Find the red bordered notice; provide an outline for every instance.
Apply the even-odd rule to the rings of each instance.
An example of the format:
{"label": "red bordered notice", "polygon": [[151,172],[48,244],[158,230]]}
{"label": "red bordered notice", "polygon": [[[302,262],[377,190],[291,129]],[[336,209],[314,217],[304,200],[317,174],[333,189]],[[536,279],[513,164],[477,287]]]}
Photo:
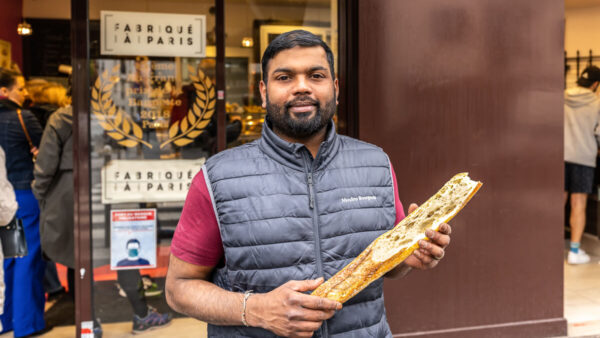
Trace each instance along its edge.
{"label": "red bordered notice", "polygon": [[130,210],[111,210],[111,269],[116,270],[156,268],[156,240],[157,220],[156,209],[134,209]]}

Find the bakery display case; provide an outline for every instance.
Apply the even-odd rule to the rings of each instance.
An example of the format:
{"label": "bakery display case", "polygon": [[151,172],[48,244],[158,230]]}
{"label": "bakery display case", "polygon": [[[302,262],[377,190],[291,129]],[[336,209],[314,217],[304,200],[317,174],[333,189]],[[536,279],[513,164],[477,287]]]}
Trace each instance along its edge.
{"label": "bakery display case", "polygon": [[226,103],[226,110],[229,122],[230,121],[240,120],[242,127],[241,133],[237,141],[240,144],[246,143],[254,140],[260,137],[262,130],[262,126],[264,122],[266,111],[260,105],[247,105],[243,106],[236,103]]}

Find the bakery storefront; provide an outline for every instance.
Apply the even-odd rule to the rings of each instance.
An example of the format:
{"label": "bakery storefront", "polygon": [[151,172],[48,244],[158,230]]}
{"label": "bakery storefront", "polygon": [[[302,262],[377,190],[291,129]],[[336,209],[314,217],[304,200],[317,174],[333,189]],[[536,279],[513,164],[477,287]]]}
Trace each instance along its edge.
{"label": "bakery storefront", "polygon": [[[100,321],[106,337],[129,336],[134,311],[124,276],[140,278],[147,304],[174,317],[173,323],[150,336],[201,337],[207,332],[203,322],[181,316],[167,307],[163,289],[172,237],[191,181],[209,156],[259,138],[265,115],[258,93],[261,53],[275,36],[291,29],[306,29],[322,37],[333,50],[341,92],[335,122],[339,132],[380,146],[386,151],[394,168],[405,208],[411,202],[422,203],[454,174],[465,171],[485,185],[468,207],[452,221],[453,237],[444,262],[432,270],[385,282],[387,318],[396,337],[532,337],[565,336],[563,259],[562,168],[564,58],[563,49],[564,1],[536,0],[509,2],[502,0],[462,1],[328,0],[4,0],[0,7],[0,65],[18,64],[28,80],[38,78],[59,82],[71,89],[73,117],[75,224],[75,302],[50,305],[46,312],[46,322],[57,325],[49,335],[92,337],[95,319]],[[57,268],[62,281],[67,278],[64,266]]]}
{"label": "bakery storefront", "polygon": [[[249,142],[260,137],[265,111],[261,106],[258,84],[261,74],[260,57],[270,41],[283,32],[296,29],[310,30],[328,43],[335,54],[336,71],[342,77],[346,77],[345,36],[349,33],[345,21],[352,2],[333,0],[207,0],[57,1],[23,0],[23,18],[32,28],[33,34],[23,38],[23,71],[27,78],[42,78],[60,82],[70,87],[73,100],[75,157],[76,283],[75,321],[78,335],[87,336],[96,318],[109,334],[112,323],[131,323],[135,306],[126,296],[128,277],[140,271],[147,304],[162,313],[171,312],[178,327],[180,315],[168,308],[163,291],[171,241],[190,183],[207,158],[222,150]],[[342,89],[341,106],[334,120],[342,133],[348,133],[348,97],[345,85]],[[189,321],[185,327],[196,332],[204,330],[204,323]],[[136,247],[136,260],[131,259],[132,246]]]}

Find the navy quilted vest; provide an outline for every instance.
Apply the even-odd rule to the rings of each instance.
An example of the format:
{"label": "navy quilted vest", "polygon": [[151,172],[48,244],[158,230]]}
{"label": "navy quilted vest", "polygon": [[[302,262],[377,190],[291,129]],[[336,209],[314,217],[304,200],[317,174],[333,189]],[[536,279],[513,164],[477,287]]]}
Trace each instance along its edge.
{"label": "navy quilted vest", "polygon": [[[268,292],[290,280],[316,279],[320,276],[328,279],[352,260],[378,236],[394,225],[395,214],[393,183],[388,156],[379,148],[364,142],[337,134],[332,123],[315,159],[304,145],[289,143],[278,137],[265,122],[262,138],[251,143],[224,151],[210,158],[203,169],[218,218],[225,254],[225,265],[216,271],[213,280],[219,287],[236,292],[251,290],[262,293]],[[315,333],[315,337],[392,337],[386,318],[383,297],[383,282],[381,278],[350,300]],[[275,335],[263,329],[255,328],[208,325],[208,337],[274,337]]]}

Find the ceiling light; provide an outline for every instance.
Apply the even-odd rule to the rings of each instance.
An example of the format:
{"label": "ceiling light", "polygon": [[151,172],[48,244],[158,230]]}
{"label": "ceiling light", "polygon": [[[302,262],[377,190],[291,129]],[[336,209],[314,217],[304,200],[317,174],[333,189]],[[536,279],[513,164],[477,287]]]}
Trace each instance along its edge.
{"label": "ceiling light", "polygon": [[248,48],[253,47],[253,38],[249,37],[244,37],[242,40],[242,46]]}
{"label": "ceiling light", "polygon": [[17,29],[18,35],[25,36],[32,35],[33,31],[31,25],[24,20],[20,23],[19,22]]}

